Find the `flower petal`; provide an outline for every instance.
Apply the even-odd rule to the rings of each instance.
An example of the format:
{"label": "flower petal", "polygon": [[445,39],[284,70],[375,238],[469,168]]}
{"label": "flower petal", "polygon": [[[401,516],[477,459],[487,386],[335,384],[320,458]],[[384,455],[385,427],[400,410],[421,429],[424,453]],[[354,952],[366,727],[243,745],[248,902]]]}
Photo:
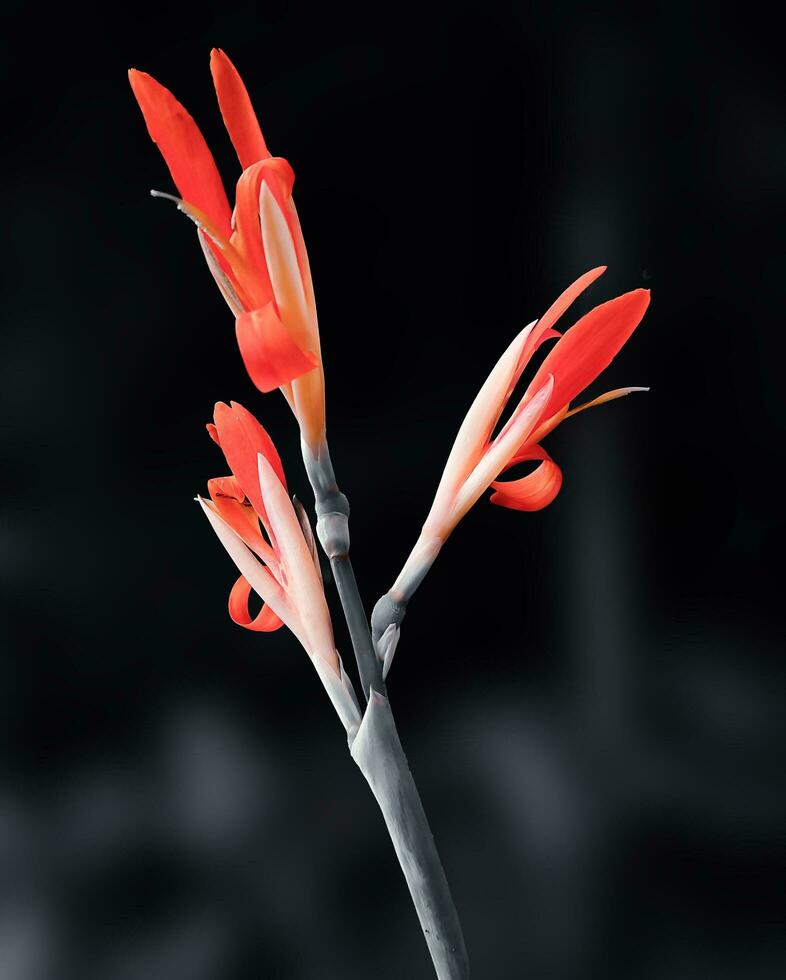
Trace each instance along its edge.
{"label": "flower petal", "polygon": [[211,72],[223,120],[240,162],[242,169],[246,169],[256,162],[270,156],[255,113],[243,81],[230,59],[219,49],[212,49],[210,59]]}
{"label": "flower petal", "polygon": [[458,494],[451,516],[451,528],[458,522],[511,461],[541,420],[546,406],[550,399],[554,380],[549,376],[533,397],[527,400],[525,395],[518,405],[504,433],[500,434],[488,448]]}
{"label": "flower petal", "polygon": [[192,117],[167,89],[146,73],[131,69],[128,74],[131,87],[142,112],[151,138],[158,145],[181,196],[206,214],[227,239],[231,233],[229,203],[214,159],[202,135]]}
{"label": "flower petal", "polygon": [[650,298],[649,290],[637,289],[595,307],[565,333],[549,353],[530,384],[528,392],[536,392],[550,373],[554,378],[554,387],[546,416],[553,415],[570,402],[608,366],[625,343],[641,320],[649,304]]}
{"label": "flower petal", "polygon": [[313,656],[322,658],[338,675],[340,670],[333,637],[332,625],[320,577],[315,569],[312,555],[289,496],[274,470],[264,455],[260,454],[258,458],[259,486],[269,518],[272,532],[275,536],[281,560],[287,575],[287,590],[297,609],[308,639],[305,647]]}
{"label": "flower petal", "polygon": [[208,480],[208,492],[218,513],[243,541],[271,570],[276,577],[280,577],[278,559],[272,547],[262,536],[259,521],[259,516],[247,498],[237,479],[233,476]]}
{"label": "flower petal", "polygon": [[236,533],[220,516],[211,502],[205,500],[201,497],[196,497],[199,503],[217,535],[238,569],[258,595],[271,609],[292,631],[307,649],[308,639],[298,612],[284,589],[269,570],[258,561]]}
{"label": "flower petal", "polygon": [[304,349],[319,352],[319,337],[315,319],[310,312],[292,233],[272,182],[265,180],[260,186],[258,204],[262,238],[270,281],[281,319],[294,339]]}
{"label": "flower petal", "polygon": [[311,524],[307,513],[302,503],[294,494],[292,498],[293,505],[305,539],[313,560],[320,582],[323,582],[319,553]]}
{"label": "flower petal", "polygon": [[279,480],[286,486],[283,468],[275,446],[264,428],[251,413],[235,401],[227,405],[218,401],[214,410],[214,420],[220,446],[232,472],[236,478],[243,493],[250,501],[257,514],[267,523],[266,512],[259,485],[257,456],[261,453],[271,463]]}
{"label": "flower petal", "polygon": [[541,459],[539,466],[531,473],[519,479],[511,481],[495,481],[491,485],[496,492],[490,498],[491,503],[511,509],[530,512],[545,508],[557,497],[562,485],[562,471],[541,446],[530,445],[510,461],[509,467],[521,462]]}
{"label": "flower petal", "polygon": [[241,314],[236,321],[236,337],[246,370],[257,388],[263,392],[271,391],[314,369],[318,363],[317,356],[304,350],[297,344],[281,321],[275,303],[271,301],[263,307]]}
{"label": "flower petal", "polygon": [[515,377],[524,347],[535,324],[534,322],[523,329],[513,340],[497,362],[480,389],[461,424],[448,457],[435,497],[431,514],[426,523],[448,508],[460,486],[478,463],[487,445],[492,432],[506,404],[515,383]]}
{"label": "flower petal", "polygon": [[537,323],[530,337],[529,342],[522,355],[525,364],[542,342],[548,338],[546,334],[555,335],[552,329],[555,324],[578,297],[583,292],[601,275],[606,271],[607,266],[599,266],[582,275],[569,286],[552,304]]}
{"label": "flower petal", "polygon": [[230,593],[228,603],[228,609],[230,617],[236,624],[252,631],[265,632],[272,632],[285,625],[282,619],[275,614],[269,605],[263,604],[261,611],[255,617],[251,617],[248,607],[248,602],[252,588],[250,583],[241,575],[234,585]]}

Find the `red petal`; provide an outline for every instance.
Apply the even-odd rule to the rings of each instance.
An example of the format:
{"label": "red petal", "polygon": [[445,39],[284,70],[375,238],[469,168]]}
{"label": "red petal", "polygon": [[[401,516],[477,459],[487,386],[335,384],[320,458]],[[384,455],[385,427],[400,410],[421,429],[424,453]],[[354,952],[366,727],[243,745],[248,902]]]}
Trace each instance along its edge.
{"label": "red petal", "polygon": [[206,143],[194,120],[170,92],[148,74],[132,69],[128,72],[130,84],[144,117],[150,135],[162,154],[182,198],[193,204],[207,215],[226,238],[230,236],[230,208],[217,167]]}
{"label": "red petal", "polygon": [[215,478],[208,480],[208,491],[212,500],[216,503],[218,498],[228,498],[242,504],[246,498],[245,494],[234,476]]}
{"label": "red petal", "polygon": [[650,294],[648,290],[637,289],[602,304],[589,312],[564,334],[547,356],[530,384],[529,391],[537,391],[550,373],[554,378],[554,390],[545,417],[552,415],[570,402],[582,391],[609,365],[641,320],[649,304]]}
{"label": "red petal", "polygon": [[541,460],[540,464],[533,472],[522,478],[511,481],[495,481],[491,485],[496,492],[490,498],[491,503],[511,509],[530,512],[545,508],[557,497],[562,485],[562,472],[543,448],[532,444],[513,458],[508,466],[531,460]]}
{"label": "red petal", "polygon": [[267,184],[280,207],[287,214],[287,205],[291,203],[291,192],[295,176],[288,163],[282,158],[270,157],[253,165],[243,172],[237,183],[235,212],[234,216],[235,228],[230,241],[242,261],[242,268],[233,268],[246,296],[246,310],[252,310],[263,306],[273,299],[273,292],[266,260],[260,223],[260,192],[263,181]]}
{"label": "red petal", "polygon": [[248,607],[248,600],[252,590],[251,586],[242,575],[234,585],[229,596],[228,608],[230,617],[236,624],[253,631],[270,632],[278,629],[285,624],[265,603],[257,616],[252,619]]}
{"label": "red petal", "polygon": [[522,367],[527,363],[532,355],[544,341],[559,334],[551,329],[554,325],[578,297],[584,291],[601,275],[606,271],[607,266],[600,266],[589,271],[581,276],[565,290],[552,304],[536,324],[521,354],[520,363]]}
{"label": "red petal", "polygon": [[241,315],[236,321],[236,335],[243,361],[252,381],[261,392],[269,392],[314,369],[318,363],[318,358],[309,352],[304,351],[294,341],[280,320],[274,303],[270,302],[266,306]]}
{"label": "red petal", "polygon": [[249,502],[239,482],[234,476],[208,480],[208,492],[219,515],[243,541],[272,571],[276,576],[279,562],[273,548],[263,537],[260,527],[260,515],[267,523],[267,515],[257,513]]}
{"label": "red petal", "polygon": [[215,424],[211,423],[207,423],[206,428],[210,437],[216,444],[220,446],[220,443],[217,430]]}
{"label": "red petal", "polygon": [[283,486],[287,486],[281,461],[273,443],[263,426],[240,404],[232,402],[230,406],[220,402],[215,405],[214,419],[222,450],[233,474],[258,515],[266,521],[266,513],[259,486],[257,455],[261,453],[270,463]]}
{"label": "red petal", "polygon": [[210,65],[221,114],[243,170],[255,163],[270,156],[265,143],[259,124],[246,88],[239,74],[230,59],[219,49],[212,49],[211,54]]}

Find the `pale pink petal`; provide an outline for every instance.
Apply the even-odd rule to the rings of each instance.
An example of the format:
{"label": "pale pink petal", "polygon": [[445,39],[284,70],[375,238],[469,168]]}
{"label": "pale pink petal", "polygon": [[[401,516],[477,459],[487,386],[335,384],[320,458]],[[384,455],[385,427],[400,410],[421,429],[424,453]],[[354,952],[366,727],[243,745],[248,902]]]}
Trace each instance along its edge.
{"label": "pale pink petal", "polygon": [[523,329],[513,340],[494,366],[470,407],[458,431],[437,490],[431,512],[426,522],[429,527],[435,520],[438,524],[451,507],[458,489],[479,461],[514,386],[522,352],[535,323],[531,323]]}
{"label": "pale pink petal", "polygon": [[553,378],[550,377],[530,400],[525,403],[524,398],[518,405],[505,432],[496,438],[481,459],[460,490],[451,514],[450,528],[452,529],[503,470],[540,422],[541,416],[549,401],[553,388]]}
{"label": "pale pink petal", "polygon": [[297,609],[293,605],[284,589],[268,569],[257,560],[234,530],[223,520],[211,503],[201,497],[196,497],[219,539],[241,573],[260,597],[281,620],[287,625],[306,648],[308,638]]}
{"label": "pale pink petal", "polygon": [[528,349],[523,353],[527,361],[556,323],[577,298],[601,275],[606,271],[607,266],[599,266],[582,275],[567,288],[552,304],[538,322],[529,339]]}
{"label": "pale pink petal", "polygon": [[260,453],[258,457],[260,490],[287,576],[287,591],[297,609],[308,640],[306,647],[312,655],[322,657],[338,674],[339,668],[333,638],[332,625],[320,578],[315,568],[312,555],[289,496],[267,459]]}
{"label": "pale pink petal", "polygon": [[451,528],[442,528],[443,536],[432,536],[424,524],[423,530],[390,591],[390,595],[398,602],[406,603],[416,590],[422,581],[437,557]]}
{"label": "pale pink petal", "polygon": [[259,201],[259,213],[266,263],[277,306],[282,320],[293,339],[302,349],[319,354],[319,336],[315,318],[310,313],[303,281],[291,232],[285,216],[265,180],[260,184]]}

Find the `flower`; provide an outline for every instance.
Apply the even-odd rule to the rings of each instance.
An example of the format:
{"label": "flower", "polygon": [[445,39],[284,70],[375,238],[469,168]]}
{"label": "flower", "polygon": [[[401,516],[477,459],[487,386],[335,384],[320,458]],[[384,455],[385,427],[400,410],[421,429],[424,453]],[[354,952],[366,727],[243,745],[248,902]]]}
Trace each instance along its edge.
{"label": "flower", "polygon": [[[358,726],[360,717],[354,693],[337,652],[311,528],[301,507],[299,514],[290,500],[280,458],[266,430],[242,405],[217,403],[213,423],[207,428],[223,452],[233,475],[208,481],[210,500],[196,497],[212,526],[241,573],[230,594],[229,609],[232,619],[246,629],[269,632],[285,624],[294,633],[310,657],[348,732]],[[261,612],[252,618],[248,609],[248,601],[252,588],[264,602]]]}
{"label": "flower", "polygon": [[[429,513],[418,541],[389,594],[396,603],[405,603],[422,580],[451,531],[486,490],[492,487],[491,503],[525,512],[542,509],[554,500],[562,485],[562,472],[539,442],[565,419],[585,409],[645,388],[617,388],[571,410],[570,403],[609,365],[641,320],[651,299],[648,290],[637,289],[595,307],[561,336],[553,326],[582,292],[606,270],[602,266],[585,273],[558,297],[542,318],[520,332],[500,358],[477,395],[458,432]],[[496,436],[491,437],[518,381],[540,344],[552,338],[559,338],[535,374],[514,411]],[[506,470],[525,461],[539,461],[534,472],[515,480],[499,480],[499,476]]]}
{"label": "flower", "polygon": [[215,161],[196,123],[172,94],[147,73],[129,70],[130,85],[141,109],[151,138],[158,145],[181,196],[173,200],[197,223],[200,244],[209,267],[236,320],[236,337],[245,366],[254,384],[264,393],[280,387],[297,419],[305,441],[315,454],[324,440],[325,424],[324,380],[315,300],[308,258],[292,194],[294,174],[287,160],[270,155],[244,84],[229,58],[216,48],[211,53],[211,71],[224,123],[243,169],[237,184],[234,211],[230,207]]}

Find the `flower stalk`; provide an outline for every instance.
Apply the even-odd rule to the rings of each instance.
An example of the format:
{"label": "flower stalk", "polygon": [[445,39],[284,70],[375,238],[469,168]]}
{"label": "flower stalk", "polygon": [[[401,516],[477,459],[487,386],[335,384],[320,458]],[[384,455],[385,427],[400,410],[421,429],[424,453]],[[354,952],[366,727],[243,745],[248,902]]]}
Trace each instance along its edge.
{"label": "flower stalk", "polygon": [[359,731],[349,741],[351,755],[368,783],[380,808],[417,913],[438,980],[465,980],[469,975],[469,964],[458,915],[422,802],[400,741],[385,685],[383,660],[377,656],[349,555],[349,502],[338,487],[326,442],[315,457],[303,440],[302,449],[305,466],[314,492],[317,516],[317,536],[330,562],[356,658],[363,697],[367,703]]}
{"label": "flower stalk", "polygon": [[469,963],[460,924],[447,881],[416,786],[402,748],[389,702],[384,696],[372,691],[358,734],[351,744],[351,754],[367,781],[380,807],[400,865],[404,874],[430,953],[438,980],[466,980],[469,976]]}

